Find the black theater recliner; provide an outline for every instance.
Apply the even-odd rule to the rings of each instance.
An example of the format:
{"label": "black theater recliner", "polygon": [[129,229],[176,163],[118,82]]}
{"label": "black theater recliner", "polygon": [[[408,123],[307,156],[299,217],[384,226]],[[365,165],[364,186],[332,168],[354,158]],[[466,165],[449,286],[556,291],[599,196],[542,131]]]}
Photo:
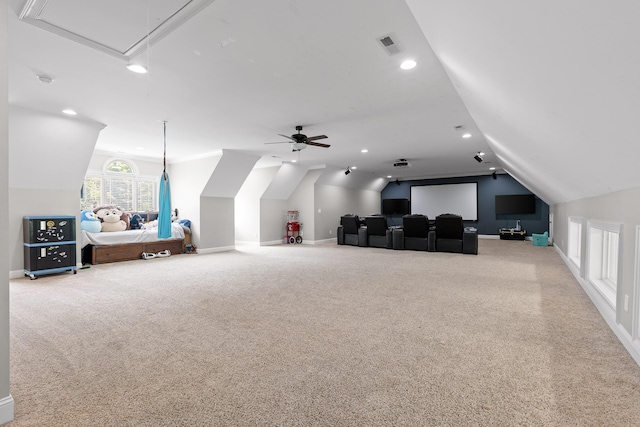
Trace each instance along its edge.
{"label": "black theater recliner", "polygon": [[450,252],[468,254],[473,254],[477,255],[478,251],[478,235],[476,229],[465,229],[462,217],[458,215],[450,214],[443,214],[436,217],[435,222],[435,231],[430,236],[432,241],[435,241],[435,250],[439,252]]}
{"label": "black theater recliner", "polygon": [[365,217],[365,222],[367,233],[367,245],[370,247],[374,247],[392,249],[392,234],[387,225],[386,218],[381,215],[373,215]]}
{"label": "black theater recliner", "polygon": [[358,216],[353,214],[346,214],[341,217],[341,224],[337,230],[337,243],[340,245],[365,246],[367,245],[366,238],[366,229],[360,227],[360,220]]}
{"label": "black theater recliner", "polygon": [[402,229],[397,229],[393,230],[393,249],[399,249],[420,250],[425,251],[429,250],[429,223],[427,215],[417,214],[404,215]]}

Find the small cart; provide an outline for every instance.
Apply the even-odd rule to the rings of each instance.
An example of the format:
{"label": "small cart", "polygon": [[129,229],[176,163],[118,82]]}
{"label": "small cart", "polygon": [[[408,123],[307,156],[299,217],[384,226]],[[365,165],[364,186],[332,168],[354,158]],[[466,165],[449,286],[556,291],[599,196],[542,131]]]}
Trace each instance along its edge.
{"label": "small cart", "polygon": [[285,238],[285,242],[289,244],[302,243],[302,234],[301,230],[302,224],[298,222],[298,211],[288,211],[287,214],[286,233]]}

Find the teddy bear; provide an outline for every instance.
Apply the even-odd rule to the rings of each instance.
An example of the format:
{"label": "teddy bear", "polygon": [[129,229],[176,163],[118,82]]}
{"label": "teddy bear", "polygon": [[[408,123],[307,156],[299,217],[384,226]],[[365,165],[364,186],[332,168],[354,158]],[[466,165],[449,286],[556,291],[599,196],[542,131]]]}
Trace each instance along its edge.
{"label": "teddy bear", "polygon": [[124,231],[128,229],[128,214],[118,207],[116,206],[105,206],[94,209],[94,213],[101,222],[101,231],[105,232]]}
{"label": "teddy bear", "polygon": [[92,233],[96,233],[101,231],[101,221],[97,218],[92,210],[82,210],[80,218],[81,229]]}

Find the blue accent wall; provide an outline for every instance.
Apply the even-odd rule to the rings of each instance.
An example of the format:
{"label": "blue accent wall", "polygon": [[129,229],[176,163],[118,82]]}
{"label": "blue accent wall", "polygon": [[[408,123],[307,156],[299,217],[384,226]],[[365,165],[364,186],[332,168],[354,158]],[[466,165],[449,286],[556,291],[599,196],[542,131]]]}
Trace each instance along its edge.
{"label": "blue accent wall", "polygon": [[[529,214],[495,215],[495,195],[524,194],[533,194],[508,174],[497,174],[495,181],[491,175],[468,177],[447,178],[404,181],[391,181],[381,192],[381,199],[394,198],[405,198],[410,199],[411,186],[418,185],[427,185],[465,183],[471,183],[476,182],[478,186],[478,221],[465,221],[465,225],[476,227],[479,234],[490,235],[499,235],[499,228],[515,228],[517,219],[521,221],[522,228],[527,231],[527,235],[534,233],[543,233],[548,230],[549,206],[536,196],[536,213]],[[402,216],[391,216],[387,217],[389,225],[402,225]]]}

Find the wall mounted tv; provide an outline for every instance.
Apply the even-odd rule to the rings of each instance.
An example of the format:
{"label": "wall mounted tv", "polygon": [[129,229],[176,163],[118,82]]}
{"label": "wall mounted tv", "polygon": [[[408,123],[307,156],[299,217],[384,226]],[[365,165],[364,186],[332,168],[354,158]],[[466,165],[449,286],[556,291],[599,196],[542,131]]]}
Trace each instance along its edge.
{"label": "wall mounted tv", "polygon": [[406,199],[382,199],[382,211],[383,215],[405,215],[410,213],[410,204],[409,200],[405,198]]}
{"label": "wall mounted tv", "polygon": [[533,214],[536,210],[535,195],[531,194],[522,194],[518,195],[495,195],[495,210],[496,214]]}

